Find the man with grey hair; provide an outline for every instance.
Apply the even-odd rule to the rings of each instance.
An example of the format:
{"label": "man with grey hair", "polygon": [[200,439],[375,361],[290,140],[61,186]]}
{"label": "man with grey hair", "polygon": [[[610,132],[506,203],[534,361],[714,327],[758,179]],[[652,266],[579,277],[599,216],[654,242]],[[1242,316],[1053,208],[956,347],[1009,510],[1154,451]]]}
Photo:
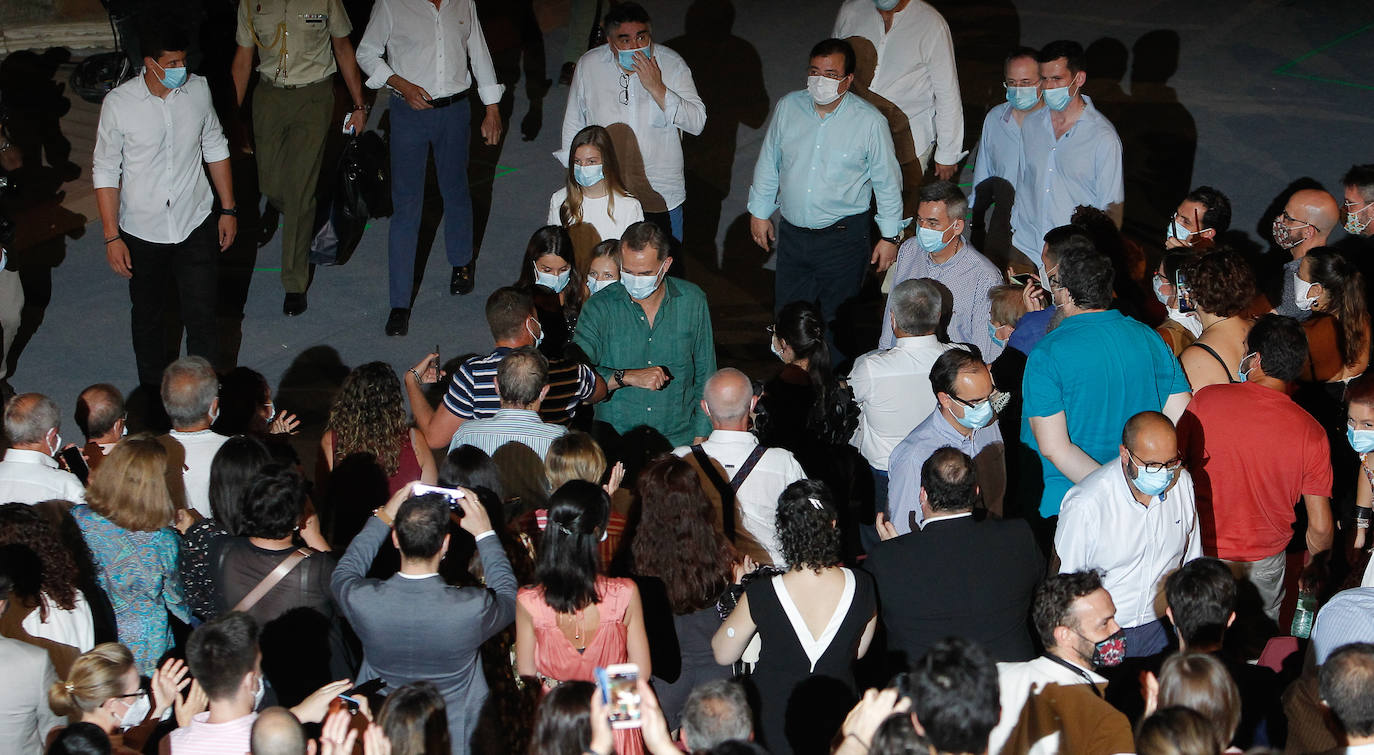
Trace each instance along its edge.
{"label": "man with grey hair", "polygon": [[[936,409],[936,399],[929,379],[934,361],[950,347],[936,336],[944,306],[945,289],[941,284],[927,277],[902,281],[892,289],[888,302],[888,319],[896,344],[890,349],[871,351],[855,360],[848,382],[860,411],[859,424],[851,442],[867,460],[872,470],[877,511],[884,511],[888,497],[888,471],[890,454],[903,439]],[[872,528],[861,528],[862,534]]]}
{"label": "man with grey hair", "polygon": [[288,709],[281,707],[271,707],[260,712],[252,726],[250,738],[252,755],[304,755],[307,751],[307,739],[299,720]]}
{"label": "man with grey hair", "polygon": [[782,448],[764,448],[748,429],[757,400],[750,378],[735,368],[724,368],[714,373],[706,382],[701,407],[710,420],[712,431],[704,442],[675,448],[676,456],[687,458],[703,478],[703,488],[718,493],[721,503],[721,527],[739,551],[762,563],[784,566],[776,529],[776,509],[779,495],[791,483],[807,476],[790,451]]}
{"label": "man with grey hair", "polygon": [[209,501],[210,470],[214,457],[228,437],[211,431],[211,425],[219,414],[219,380],[209,362],[198,355],[177,359],[164,370],[161,386],[161,398],[173,427],[170,433],[157,438],[168,450],[168,488],[178,509],[191,508],[207,519],[212,516]]}
{"label": "man with grey hair", "polygon": [[85,388],[79,395],[74,418],[86,439],[86,445],[81,449],[90,468],[93,472],[117,442],[127,433],[125,399],[115,386],[105,383],[98,383]]}
{"label": "man with grey hair", "polygon": [[[679,737],[682,744],[688,752],[700,752],[710,750],[727,741],[752,741],[754,735],[751,711],[743,686],[730,679],[719,679],[700,684],[692,690],[682,710]],[[677,722],[669,721],[670,728]]]}
{"label": "man with grey hair", "polygon": [[46,396],[36,393],[14,395],[5,405],[4,427],[10,446],[0,463],[0,503],[17,502],[32,504],[51,499],[59,499],[79,503],[84,502],[84,489],[78,478],[59,467],[54,457],[64,447],[60,432],[60,413],[57,404]]}
{"label": "man with grey hair", "polygon": [[453,435],[449,446],[450,450],[463,445],[472,445],[491,455],[499,448],[512,442],[529,447],[542,461],[551,442],[566,433],[566,426],[542,421],[539,415],[540,404],[548,393],[548,359],[533,346],[526,346],[509,351],[499,362],[494,382],[501,406],[492,417],[465,421]]}

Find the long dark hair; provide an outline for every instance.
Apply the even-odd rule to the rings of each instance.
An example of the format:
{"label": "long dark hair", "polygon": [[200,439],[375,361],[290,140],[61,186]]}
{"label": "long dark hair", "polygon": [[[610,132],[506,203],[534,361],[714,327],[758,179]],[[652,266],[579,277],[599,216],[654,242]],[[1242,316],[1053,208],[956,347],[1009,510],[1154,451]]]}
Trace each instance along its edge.
{"label": "long dark hair", "polygon": [[795,301],[785,305],[778,314],[774,328],[775,335],[792,349],[797,359],[807,359],[807,370],[814,397],[807,416],[807,426],[829,443],[846,443],[853,431],[848,416],[849,394],[839,389],[833,374],[830,349],[825,337],[825,322],[818,307],[813,302]]}
{"label": "long dark hair", "polygon": [[572,479],[553,493],[549,500],[546,528],[541,539],[536,568],[536,583],[544,589],[544,598],[548,605],[559,613],[573,613],[599,601],[596,582],[600,564],[599,543],[609,518],[610,502],[604,490],[593,483]]}
{"label": "long dark hair", "polygon": [[1362,274],[1349,260],[1336,250],[1328,247],[1322,247],[1310,251],[1306,256],[1309,273],[1313,283],[1322,285],[1328,297],[1328,303],[1322,310],[1335,317],[1340,325],[1342,334],[1341,347],[1344,366],[1351,366],[1358,363],[1368,349],[1369,315],[1366,307],[1364,282]]}
{"label": "long dark hair", "polygon": [[582,681],[571,681],[562,683],[547,693],[539,705],[529,746],[529,755],[565,755],[569,753],[588,752],[591,734],[590,713],[590,698],[596,688],[593,683]]}
{"label": "long dark hair", "polygon": [[541,256],[552,255],[562,258],[570,267],[570,278],[562,293],[562,307],[565,317],[575,318],[579,312],[582,301],[583,286],[577,278],[579,274],[573,244],[568,231],[563,226],[549,225],[537,229],[529,239],[515,287],[533,292],[535,284],[535,263]]}
{"label": "long dark hair", "polygon": [[641,492],[641,517],[631,545],[634,573],[640,576],[655,577],[663,581],[674,613],[680,615],[694,612],[715,603],[731,580],[731,568],[736,556],[734,549],[714,525],[716,515],[700,483],[700,476],[690,464],[671,454],[657,459],[642,472],[638,488]]}
{"label": "long dark hair", "polygon": [[232,435],[248,433],[259,435],[267,435],[268,422],[262,415],[262,409],[272,398],[269,385],[263,375],[247,367],[239,366],[220,376],[219,414],[212,426],[213,431],[222,435]]}
{"label": "long dark hair", "polygon": [[229,535],[236,536],[243,534],[243,498],[260,471],[271,461],[270,453],[262,442],[251,436],[237,435],[225,441],[215,455],[211,465],[209,480],[209,500],[212,516]]}

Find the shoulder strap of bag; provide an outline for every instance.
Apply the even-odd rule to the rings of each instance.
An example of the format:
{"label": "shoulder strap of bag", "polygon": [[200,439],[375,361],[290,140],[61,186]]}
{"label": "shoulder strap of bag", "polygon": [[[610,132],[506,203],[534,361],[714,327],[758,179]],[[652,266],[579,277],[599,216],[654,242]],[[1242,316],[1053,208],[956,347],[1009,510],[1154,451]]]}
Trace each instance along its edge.
{"label": "shoulder strap of bag", "polygon": [[267,594],[302,561],[311,555],[314,551],[306,546],[298,549],[281,561],[277,567],[263,578],[241,601],[233,607],[233,611],[248,611]]}
{"label": "shoulder strap of bag", "polygon": [[698,443],[690,447],[693,457],[711,484],[719,493],[721,500],[723,534],[733,543],[735,539],[735,488],[721,476],[711,458]]}
{"label": "shoulder strap of bag", "polygon": [[768,449],[761,445],[756,445],[754,449],[746,459],[730,482],[732,489],[737,492],[765,453]]}

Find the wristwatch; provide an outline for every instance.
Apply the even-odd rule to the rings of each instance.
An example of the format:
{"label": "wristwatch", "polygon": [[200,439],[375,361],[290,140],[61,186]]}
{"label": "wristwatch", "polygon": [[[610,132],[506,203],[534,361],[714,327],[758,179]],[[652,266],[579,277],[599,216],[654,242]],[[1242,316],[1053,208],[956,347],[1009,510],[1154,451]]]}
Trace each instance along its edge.
{"label": "wristwatch", "polygon": [[880,240],[888,242],[896,246],[900,246],[902,242],[902,238],[900,234],[888,237],[884,237]]}
{"label": "wristwatch", "polygon": [[613,372],[612,378],[617,382],[617,388],[623,387],[626,385],[624,381],[625,369],[618,369]]}
{"label": "wristwatch", "polygon": [[219,214],[225,216],[237,217],[237,208],[219,208]]}

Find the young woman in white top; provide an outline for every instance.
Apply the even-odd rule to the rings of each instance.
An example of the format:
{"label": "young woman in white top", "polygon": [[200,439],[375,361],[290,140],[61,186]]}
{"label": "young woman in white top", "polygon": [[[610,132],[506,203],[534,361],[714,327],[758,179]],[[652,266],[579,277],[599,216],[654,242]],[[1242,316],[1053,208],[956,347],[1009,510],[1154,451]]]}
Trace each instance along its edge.
{"label": "young woman in white top", "polygon": [[581,222],[595,227],[600,240],[618,239],[629,225],[644,220],[641,204],[624,189],[613,145],[606,130],[599,126],[587,126],[576,135],[570,145],[566,185],[551,197],[547,223],[571,228]]}

